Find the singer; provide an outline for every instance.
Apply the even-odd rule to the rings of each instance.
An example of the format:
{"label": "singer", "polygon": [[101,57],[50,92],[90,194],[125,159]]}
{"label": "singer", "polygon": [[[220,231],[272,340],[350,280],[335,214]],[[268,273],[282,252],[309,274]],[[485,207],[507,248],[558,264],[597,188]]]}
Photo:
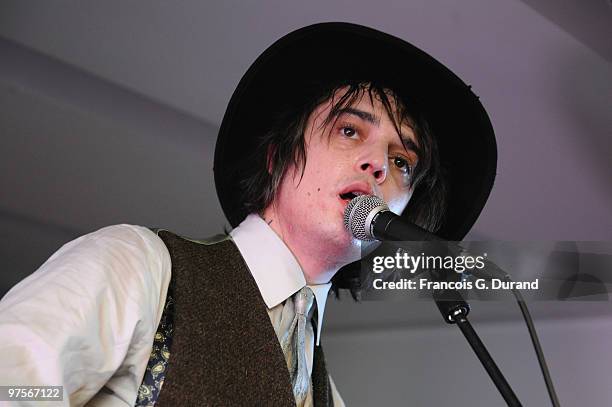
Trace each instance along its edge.
{"label": "singer", "polygon": [[387,202],[391,210],[448,240],[460,240],[469,230],[483,208],[492,187],[496,165],[495,139],[487,114],[470,87],[433,58],[403,40],[366,27],[344,23],[324,23],[306,27],[286,35],[264,51],[244,75],[230,101],[220,128],[215,154],[214,175],[219,200],[233,231],[200,242],[165,231],[130,225],[110,226],[67,243],[33,274],[13,288],[0,303],[1,384],[63,386],[64,402],[75,406],[91,402],[103,406],[149,405],[252,406],[341,406],[345,405],[326,369],[321,337],[327,293],[347,288],[356,299],[361,288],[359,273],[360,244],[343,226],[344,209],[356,195],[375,195]]}

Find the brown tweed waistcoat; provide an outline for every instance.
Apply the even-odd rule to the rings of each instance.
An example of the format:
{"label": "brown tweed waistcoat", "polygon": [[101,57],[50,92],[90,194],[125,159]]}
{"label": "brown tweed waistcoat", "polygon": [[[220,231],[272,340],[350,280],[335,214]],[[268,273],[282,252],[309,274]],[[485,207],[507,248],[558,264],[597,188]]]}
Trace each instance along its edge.
{"label": "brown tweed waistcoat", "polygon": [[[258,288],[239,251],[231,239],[223,239],[214,243],[191,241],[166,231],[157,232],[167,246],[171,258],[175,305],[173,338],[165,379],[156,406],[296,406],[287,366],[279,343]],[[332,406],[333,402],[323,352],[320,346],[315,346],[312,376],[313,398],[316,407]]]}

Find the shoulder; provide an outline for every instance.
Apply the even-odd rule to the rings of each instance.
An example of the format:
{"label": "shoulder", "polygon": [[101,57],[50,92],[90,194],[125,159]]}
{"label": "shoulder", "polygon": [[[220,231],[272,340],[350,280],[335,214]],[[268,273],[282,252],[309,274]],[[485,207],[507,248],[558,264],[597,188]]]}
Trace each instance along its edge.
{"label": "shoulder", "polygon": [[[121,321],[122,327],[134,326],[140,321],[144,329],[151,331],[156,327],[162,311],[171,275],[170,257],[164,244],[156,234],[145,227],[133,225],[115,225],[103,228],[79,237],[67,243],[58,250],[37,270],[10,290],[0,304],[0,309],[14,309],[17,313],[24,306],[43,312],[58,312],[70,316],[68,325],[90,325],[85,320],[94,317],[117,322]],[[132,334],[127,330],[122,341],[127,341]]]}
{"label": "shoulder", "polygon": [[156,272],[169,271],[170,261],[168,251],[162,240],[151,230],[142,226],[123,224],[105,227],[82,236],[65,244],[46,261],[41,268],[52,265],[57,266],[67,264],[78,263],[83,267],[87,265],[94,266],[104,270],[112,270],[125,268],[130,269],[148,270]]}
{"label": "shoulder", "polygon": [[62,291],[73,289],[85,298],[95,301],[108,295],[114,296],[122,301],[158,304],[163,299],[169,283],[171,270],[170,256],[162,240],[152,231],[142,226],[122,224],[105,227],[77,238],[65,244],[58,250],[35,272],[12,289],[11,292],[54,286],[58,295]]}
{"label": "shoulder", "polygon": [[125,224],[119,224],[105,227],[90,233],[84,235],[67,243],[53,255],[48,259],[51,261],[67,252],[82,251],[88,251],[92,254],[98,251],[122,251],[149,256],[163,256],[168,254],[164,244],[154,231],[148,228],[142,226]]}
{"label": "shoulder", "polygon": [[105,227],[80,237],[66,244],[51,257],[43,267],[49,264],[57,266],[65,272],[74,272],[88,277],[91,282],[102,278],[107,283],[119,289],[139,288],[139,292],[146,296],[152,294],[156,297],[167,289],[171,270],[170,256],[165,245],[155,232],[143,226],[124,224]]}

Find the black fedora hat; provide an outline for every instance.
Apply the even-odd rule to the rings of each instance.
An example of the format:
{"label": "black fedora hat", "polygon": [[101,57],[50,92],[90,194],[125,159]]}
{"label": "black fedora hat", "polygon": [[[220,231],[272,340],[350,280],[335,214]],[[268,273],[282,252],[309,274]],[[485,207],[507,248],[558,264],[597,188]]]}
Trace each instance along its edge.
{"label": "black fedora hat", "polygon": [[443,65],[427,54],[403,40],[370,28],[348,23],[321,23],[302,28],[279,39],[259,56],[240,81],[229,103],[222,122],[215,150],[214,169],[215,182],[221,206],[231,225],[236,226],[248,215],[244,202],[241,182],[248,170],[240,167],[242,160],[236,158],[252,156],[259,141],[257,136],[265,133],[271,124],[271,116],[286,106],[297,103],[308,93],[307,88],[312,81],[347,78],[382,81],[399,95],[408,94],[419,103],[419,107],[427,119],[437,142],[441,164],[445,173],[448,193],[446,214],[437,235],[450,240],[461,240],[476,221],[489,195],[495,178],[497,158],[495,136],[486,111],[470,87]]}

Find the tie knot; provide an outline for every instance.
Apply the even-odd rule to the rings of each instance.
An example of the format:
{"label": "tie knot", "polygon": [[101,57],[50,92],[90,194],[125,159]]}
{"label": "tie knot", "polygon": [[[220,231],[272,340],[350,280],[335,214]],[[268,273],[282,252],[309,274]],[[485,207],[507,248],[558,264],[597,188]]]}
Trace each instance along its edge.
{"label": "tie knot", "polygon": [[305,286],[299,291],[295,295],[294,302],[295,314],[306,315],[308,313],[313,304],[314,298],[314,294],[309,287]]}

